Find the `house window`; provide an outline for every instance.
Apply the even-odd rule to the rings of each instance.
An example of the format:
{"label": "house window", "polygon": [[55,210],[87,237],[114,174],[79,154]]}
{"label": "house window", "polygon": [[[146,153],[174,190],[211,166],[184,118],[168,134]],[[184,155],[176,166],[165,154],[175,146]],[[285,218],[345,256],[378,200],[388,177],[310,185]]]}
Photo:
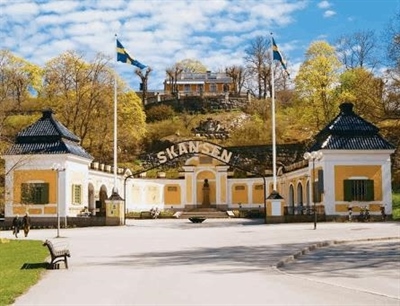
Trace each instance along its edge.
{"label": "house window", "polygon": [[184,87],[184,92],[186,93],[190,93],[191,89],[190,91],[191,87],[190,89],[190,84],[185,84]]}
{"label": "house window", "polygon": [[21,186],[21,203],[26,204],[47,204],[49,201],[49,184],[47,183],[22,183]]}
{"label": "house window", "polygon": [[167,189],[168,192],[177,192],[177,190],[178,192],[177,187],[173,186],[168,186]]}
{"label": "house window", "polygon": [[235,190],[237,191],[241,191],[245,190],[245,186],[243,185],[238,185],[240,186],[235,186]]}
{"label": "house window", "polygon": [[210,91],[214,93],[217,92],[217,87],[215,83],[211,83],[210,86]]}
{"label": "house window", "polygon": [[373,180],[361,179],[350,179],[348,180],[344,180],[344,200],[347,201],[373,201],[374,199],[374,182]]}
{"label": "house window", "polygon": [[255,190],[263,190],[264,188],[264,186],[262,185],[255,185]]}
{"label": "house window", "polygon": [[78,185],[74,184],[72,186],[72,198],[73,204],[82,204],[82,185]]}

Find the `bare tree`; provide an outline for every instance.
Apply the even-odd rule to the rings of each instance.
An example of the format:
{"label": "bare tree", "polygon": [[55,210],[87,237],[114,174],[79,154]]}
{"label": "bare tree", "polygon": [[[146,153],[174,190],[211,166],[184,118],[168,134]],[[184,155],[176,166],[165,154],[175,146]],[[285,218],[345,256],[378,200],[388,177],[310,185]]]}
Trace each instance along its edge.
{"label": "bare tree", "polygon": [[236,94],[240,94],[241,92],[244,81],[245,73],[245,68],[242,66],[238,66],[234,65],[226,68],[225,71],[228,76],[232,78],[233,84],[233,92]]}
{"label": "bare tree", "polygon": [[250,47],[245,50],[246,54],[245,59],[249,70],[255,77],[256,81],[256,85],[258,89],[258,98],[266,97],[265,79],[267,74],[266,70],[270,69],[271,55],[269,51],[271,46],[270,40],[265,37],[259,36],[255,38],[255,40],[251,42]]}
{"label": "bare tree", "polygon": [[167,69],[166,70],[167,75],[168,75],[171,87],[171,94],[176,95],[178,90],[177,85],[177,80],[178,78],[184,70],[184,68],[178,65],[176,65],[172,67]]}
{"label": "bare tree", "polygon": [[337,42],[336,50],[339,58],[346,68],[347,69],[353,69],[358,67],[365,68],[370,68],[372,69],[376,67],[378,63],[378,61],[375,56],[377,50],[376,37],[374,30],[367,30],[365,31],[359,31],[348,35],[344,35],[339,38]]}
{"label": "bare tree", "polygon": [[147,104],[147,100],[148,84],[148,77],[152,70],[152,68],[150,67],[148,67],[143,75],[142,70],[138,69],[135,70],[135,73],[140,77],[141,81],[142,99],[142,104],[145,105]]}
{"label": "bare tree", "polygon": [[386,48],[387,59],[390,60],[388,64],[392,67],[396,66],[400,68],[400,31],[399,27],[400,21],[400,8],[394,15],[391,19],[386,28],[382,36],[385,44]]}

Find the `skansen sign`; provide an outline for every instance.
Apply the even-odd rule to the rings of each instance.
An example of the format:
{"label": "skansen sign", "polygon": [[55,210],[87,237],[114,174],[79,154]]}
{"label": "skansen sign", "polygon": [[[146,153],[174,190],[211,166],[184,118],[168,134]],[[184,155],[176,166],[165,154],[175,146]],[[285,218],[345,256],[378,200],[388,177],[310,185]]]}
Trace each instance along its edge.
{"label": "skansen sign", "polygon": [[212,143],[201,141],[186,141],[175,144],[168,148],[164,150],[157,153],[157,158],[160,164],[163,164],[180,156],[188,154],[204,154],[210,156],[219,160],[229,165],[233,153],[224,148]]}

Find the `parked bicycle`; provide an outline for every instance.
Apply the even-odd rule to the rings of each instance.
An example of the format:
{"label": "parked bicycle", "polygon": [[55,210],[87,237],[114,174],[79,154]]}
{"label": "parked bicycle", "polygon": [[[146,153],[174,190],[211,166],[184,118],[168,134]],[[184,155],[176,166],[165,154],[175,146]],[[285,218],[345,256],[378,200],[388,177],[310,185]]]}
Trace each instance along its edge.
{"label": "parked bicycle", "polygon": [[350,221],[351,223],[352,219],[352,215],[353,211],[351,210],[353,210],[352,206],[348,206],[348,221]]}
{"label": "parked bicycle", "polygon": [[382,205],[380,208],[381,213],[382,221],[386,221],[386,216],[387,218],[385,210],[385,205]]}
{"label": "parked bicycle", "polygon": [[369,221],[370,219],[370,214],[369,209],[366,205],[365,207],[361,207],[359,216],[358,217],[358,221],[361,222]]}

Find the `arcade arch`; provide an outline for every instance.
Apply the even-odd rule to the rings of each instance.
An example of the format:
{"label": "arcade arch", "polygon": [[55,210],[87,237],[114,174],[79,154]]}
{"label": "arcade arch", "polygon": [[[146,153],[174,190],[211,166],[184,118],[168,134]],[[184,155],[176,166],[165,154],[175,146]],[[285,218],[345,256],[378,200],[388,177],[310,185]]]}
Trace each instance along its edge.
{"label": "arcade arch", "polygon": [[288,207],[288,212],[289,214],[293,214],[294,212],[294,189],[293,184],[290,184],[289,188],[289,192]]}
{"label": "arcade arch", "polygon": [[96,213],[95,197],[94,192],[94,187],[92,183],[89,183],[88,186],[88,208],[91,215],[95,215]]}

